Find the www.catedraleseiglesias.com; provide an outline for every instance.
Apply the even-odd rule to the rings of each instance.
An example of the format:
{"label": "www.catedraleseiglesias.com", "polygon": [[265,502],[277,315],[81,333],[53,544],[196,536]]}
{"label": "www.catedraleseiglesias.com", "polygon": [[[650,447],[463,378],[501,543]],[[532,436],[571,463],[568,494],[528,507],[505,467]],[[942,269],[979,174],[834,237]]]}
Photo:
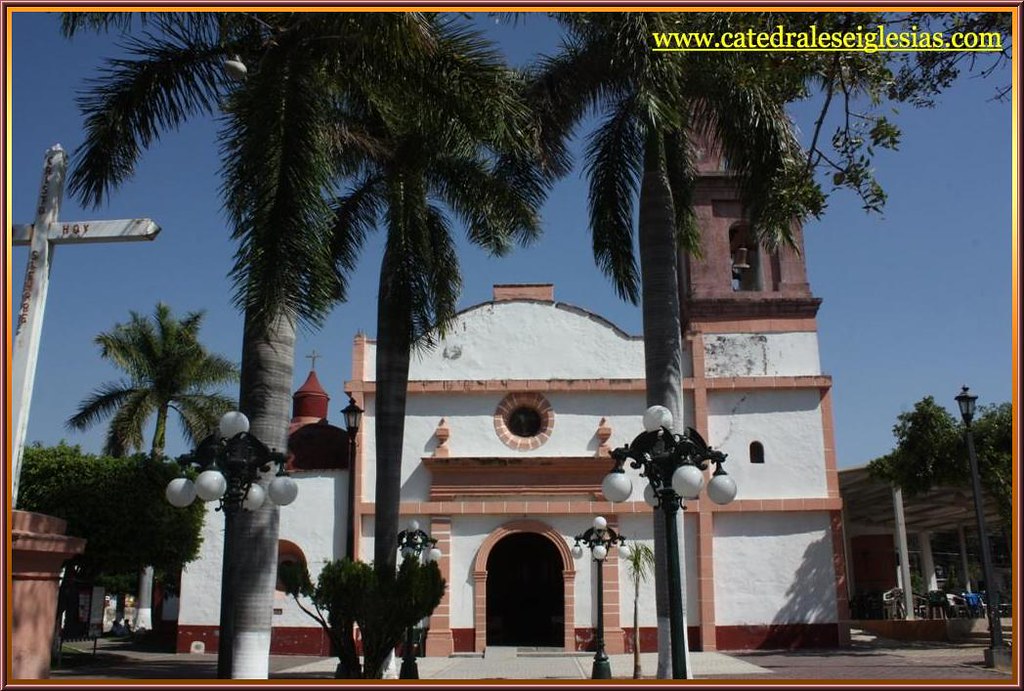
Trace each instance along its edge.
{"label": "www.catedraleseiglesias.com", "polygon": [[819,31],[815,24],[801,31],[791,31],[780,25],[771,31],[748,30],[735,32],[657,32],[653,34],[655,49],[668,50],[693,50],[708,49],[731,50],[761,49],[826,50],[857,50],[868,52],[883,50],[933,50],[937,49],[1002,51],[1002,35],[998,32],[980,32],[954,33],[947,37],[943,32],[918,32],[913,25],[910,31],[887,31],[885,26],[879,25],[867,31],[859,25],[855,31]]}

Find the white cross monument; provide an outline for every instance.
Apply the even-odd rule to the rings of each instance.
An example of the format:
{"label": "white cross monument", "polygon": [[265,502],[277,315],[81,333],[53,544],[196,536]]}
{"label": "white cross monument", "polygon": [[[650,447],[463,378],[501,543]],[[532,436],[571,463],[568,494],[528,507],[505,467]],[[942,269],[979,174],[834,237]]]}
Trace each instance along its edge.
{"label": "white cross monument", "polygon": [[20,473],[27,427],[54,246],[60,244],[148,240],[154,239],[161,228],[149,219],[134,219],[103,221],[62,222],[58,219],[67,165],[67,154],[57,143],[47,151],[37,204],[35,222],[29,225],[13,225],[12,245],[30,245],[29,258],[15,326],[12,361],[12,461],[11,472],[12,486],[11,507],[16,506]]}

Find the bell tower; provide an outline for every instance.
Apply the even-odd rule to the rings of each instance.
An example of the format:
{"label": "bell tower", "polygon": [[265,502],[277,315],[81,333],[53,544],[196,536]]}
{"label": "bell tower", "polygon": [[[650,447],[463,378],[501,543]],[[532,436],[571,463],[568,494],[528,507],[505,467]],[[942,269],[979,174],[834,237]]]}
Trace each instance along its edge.
{"label": "bell tower", "polygon": [[769,250],[759,245],[745,217],[738,191],[725,159],[714,146],[705,144],[698,152],[698,181],[694,197],[694,209],[701,235],[702,258],[696,260],[683,253],[680,258],[680,296],[684,330],[708,321],[747,319],[797,318],[814,319],[821,301],[811,294],[804,263],[802,230],[795,222],[792,229],[795,245]]}
{"label": "bell tower", "polygon": [[[827,625],[813,624],[795,617],[785,625],[839,642],[848,640],[850,630],[841,623],[848,618],[842,527],[831,404],[831,378],[821,372],[816,315],[822,301],[812,294],[807,278],[802,230],[795,221],[791,229],[796,246],[769,249],[757,243],[746,216],[734,176],[717,146],[698,141],[698,176],[693,203],[700,234],[702,256],[698,259],[681,252],[679,259],[681,321],[691,375],[683,379],[685,414],[711,445],[727,454],[726,470],[741,489],[736,510],[720,514],[702,500],[688,519],[697,522],[699,601],[702,646],[705,651],[749,646],[746,611],[728,600],[716,600],[714,584],[738,577],[743,568],[715,548],[728,542],[726,534],[759,535],[768,544],[782,544],[797,524],[814,537],[821,550],[820,589],[835,604]],[[772,548],[765,547],[764,560],[772,561]]]}

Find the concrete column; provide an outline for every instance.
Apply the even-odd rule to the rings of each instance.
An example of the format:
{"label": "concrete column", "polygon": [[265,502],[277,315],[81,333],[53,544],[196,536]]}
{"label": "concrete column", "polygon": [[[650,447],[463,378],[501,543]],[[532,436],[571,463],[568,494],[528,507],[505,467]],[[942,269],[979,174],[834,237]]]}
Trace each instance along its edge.
{"label": "concrete column", "polygon": [[912,590],[909,557],[902,492],[900,488],[894,486],[892,491],[895,517],[897,547],[899,555],[899,580],[903,593],[907,621],[915,619],[913,595]]}
{"label": "concrete column", "polygon": [[24,511],[12,511],[12,587],[11,670],[13,679],[49,679],[52,645],[56,616],[60,569],[66,560],[84,551],[86,543],[85,539],[65,536],[66,522],[55,517]]}
{"label": "concrete column", "polygon": [[931,534],[927,531],[923,531],[918,534],[918,538],[921,555],[923,576],[925,581],[925,586],[927,591],[938,590],[938,585],[934,560],[930,540]]}

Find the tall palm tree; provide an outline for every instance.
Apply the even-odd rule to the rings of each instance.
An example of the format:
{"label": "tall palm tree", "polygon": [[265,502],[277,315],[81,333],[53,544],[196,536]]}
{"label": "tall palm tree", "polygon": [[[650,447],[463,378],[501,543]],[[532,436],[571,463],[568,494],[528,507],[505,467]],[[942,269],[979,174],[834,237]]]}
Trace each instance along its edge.
{"label": "tall palm tree", "polygon": [[238,369],[235,364],[219,356],[208,353],[197,338],[204,312],[192,312],[177,320],[166,304],[158,303],[151,319],[132,311],[130,321],[98,335],[94,340],[101,348],[101,356],[126,373],[128,379],[104,384],[82,401],[76,413],[66,423],[70,430],[85,430],[104,419],[110,418],[104,453],[117,457],[143,448],[143,427],[155,414],[155,428],[150,447],[151,458],[158,460],[163,456],[168,418],[171,411],[175,411],[185,437],[192,445],[209,433],[223,414],[234,407],[234,400],[220,393],[210,393],[209,388],[237,381]]}
{"label": "tall palm tree", "polygon": [[629,548],[625,550],[624,559],[634,590],[633,634],[634,662],[633,679],[642,679],[642,672],[640,652],[639,597],[639,589],[642,582],[646,582],[654,567],[655,563],[654,552],[650,546],[644,543],[633,542]]}
{"label": "tall palm tree", "polygon": [[[204,312],[193,312],[177,320],[167,305],[158,302],[151,320],[132,311],[130,321],[98,335],[95,340],[101,348],[101,355],[127,374],[129,379],[105,384],[84,400],[76,413],[67,423],[70,429],[85,430],[105,418],[111,418],[103,452],[119,457],[132,450],[141,450],[143,443],[143,428],[154,414],[156,422],[150,449],[151,460],[158,461],[163,456],[169,412],[173,410],[177,415],[186,439],[193,444],[211,431],[221,415],[234,407],[234,400],[222,394],[207,392],[212,387],[237,381],[239,368],[232,362],[207,352],[197,338]],[[151,629],[153,567],[147,566],[140,570],[136,606],[135,631]]]}
{"label": "tall palm tree", "polygon": [[[127,39],[128,59],[117,60],[81,101],[86,120],[86,140],[77,153],[68,189],[82,201],[97,205],[131,175],[142,149],[189,118],[221,113],[222,193],[238,248],[233,274],[236,304],[245,312],[239,407],[250,419],[252,432],[271,447],[285,448],[297,323],[318,327],[332,306],[345,298],[347,273],[354,264],[358,243],[339,240],[330,204],[341,176],[358,170],[366,145],[345,121],[351,104],[370,103],[381,115],[391,113],[390,101],[399,96],[428,110],[443,99],[449,75],[436,73],[423,85],[409,76],[429,74],[428,66],[443,64],[438,18],[417,13],[157,13],[142,16],[151,30],[141,39]],[[245,544],[229,582],[237,596],[234,646],[222,648],[218,667],[238,678],[267,678],[277,551],[278,509],[268,504],[255,513],[243,512],[224,526],[234,544]],[[105,13],[66,14],[64,29],[69,36],[82,29],[130,30],[132,15]],[[231,55],[249,68],[245,80],[230,83],[221,71],[224,58]],[[421,245],[409,244],[400,259],[406,262]]]}
{"label": "tall palm tree", "polygon": [[[348,191],[336,200],[335,243],[359,247],[368,233],[380,227],[388,233],[378,288],[377,391],[375,409],[377,469],[374,564],[380,573],[393,574],[396,566],[402,446],[410,354],[414,347],[430,345],[454,317],[462,280],[452,233],[452,216],[464,225],[470,242],[495,255],[505,254],[515,244],[529,243],[539,232],[536,210],[541,203],[545,186],[534,163],[529,111],[521,95],[522,82],[480,36],[447,19],[438,23],[439,54],[432,65],[410,70],[407,79],[418,87],[408,92],[409,98],[392,100],[387,110],[371,100],[348,106],[350,132],[364,144],[359,175]],[[433,96],[429,110],[417,102],[426,94]]]}
{"label": "tall palm tree", "polygon": [[[560,54],[542,59],[535,68],[530,95],[543,117],[542,141],[554,160],[565,160],[565,143],[583,117],[597,111],[602,120],[589,139],[586,154],[593,249],[597,264],[610,277],[620,297],[642,305],[647,404],[667,406],[676,421],[682,420],[682,333],[677,262],[680,250],[699,253],[699,235],[690,205],[695,185],[696,138],[716,140],[729,160],[753,228],[764,245],[791,242],[791,221],[820,209],[820,194],[801,162],[800,148],[779,96],[780,89],[747,55],[724,53],[657,54],[650,49],[652,32],[698,29],[723,20],[712,15],[684,15],[672,13],[574,13],[557,16],[566,31]],[[653,516],[659,644],[659,678],[670,677],[666,547],[663,520]],[[634,207],[639,196],[638,226],[639,266],[634,255]]]}

